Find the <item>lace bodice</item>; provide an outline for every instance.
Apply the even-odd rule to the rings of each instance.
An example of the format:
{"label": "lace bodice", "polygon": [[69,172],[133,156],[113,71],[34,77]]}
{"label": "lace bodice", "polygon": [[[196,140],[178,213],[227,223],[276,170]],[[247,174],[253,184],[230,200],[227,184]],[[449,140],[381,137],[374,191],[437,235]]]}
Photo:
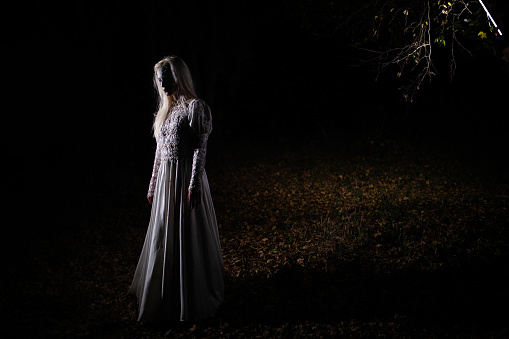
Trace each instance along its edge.
{"label": "lace bodice", "polygon": [[148,196],[153,196],[157,180],[160,164],[164,161],[177,161],[188,157],[192,157],[192,170],[189,190],[201,190],[201,177],[205,164],[207,140],[212,128],[212,119],[209,107],[205,102],[199,99],[195,99],[189,102],[177,105],[171,108],[165,121],[161,128],[158,139],[153,169],[148,192]]}

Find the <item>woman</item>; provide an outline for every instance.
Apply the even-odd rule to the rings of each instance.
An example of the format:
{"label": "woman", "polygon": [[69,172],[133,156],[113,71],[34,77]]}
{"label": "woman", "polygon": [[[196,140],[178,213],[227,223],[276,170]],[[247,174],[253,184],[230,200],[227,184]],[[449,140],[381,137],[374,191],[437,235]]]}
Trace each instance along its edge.
{"label": "woman", "polygon": [[202,319],[213,315],[223,300],[224,287],[223,278],[223,263],[216,219],[208,182],[204,167],[207,140],[212,128],[212,119],[209,107],[205,102],[197,98],[189,70],[184,61],[175,56],[169,56],[158,62],[154,68],[154,83],[159,93],[159,108],[154,120],[153,128],[157,146],[151,181],[147,197],[152,206],[150,222],[141,254],[129,292],[137,295],[139,306],[139,320],[149,321],[160,320],[174,320],[185,321]]}

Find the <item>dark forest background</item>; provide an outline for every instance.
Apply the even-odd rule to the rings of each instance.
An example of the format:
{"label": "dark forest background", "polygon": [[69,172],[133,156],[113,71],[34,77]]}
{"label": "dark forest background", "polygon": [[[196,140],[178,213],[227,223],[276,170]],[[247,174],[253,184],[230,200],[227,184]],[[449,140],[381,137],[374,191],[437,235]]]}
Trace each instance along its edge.
{"label": "dark forest background", "polygon": [[[154,148],[151,127],[156,98],[152,83],[152,66],[166,54],[180,55],[190,66],[200,96],[210,104],[214,114],[214,131],[209,142],[212,148],[231,147],[239,144],[266,145],[316,142],[357,141],[363,143],[376,142],[384,138],[406,138],[434,143],[456,142],[494,155],[505,149],[508,77],[502,61],[489,49],[470,56],[460,54],[456,56],[458,67],[452,82],[448,73],[450,54],[437,48],[433,52],[444,56],[435,60],[439,75],[432,83],[426,82],[411,105],[405,102],[398,89],[404,82],[389,68],[377,78],[376,67],[362,64],[362,57],[353,46],[369,32],[370,16],[359,17],[355,6],[344,6],[357,15],[355,22],[335,22],[325,2],[289,1],[126,1],[90,2],[73,1],[63,4],[30,3],[12,12],[8,43],[14,44],[7,54],[16,58],[6,67],[9,73],[18,68],[11,98],[16,98],[14,112],[8,116],[30,136],[15,142],[29,148],[36,141],[37,150],[29,159],[49,167],[48,176],[52,177],[53,169],[75,165],[81,172],[90,166],[110,165],[149,174]],[[491,2],[493,12],[502,28],[507,23],[507,4]]]}

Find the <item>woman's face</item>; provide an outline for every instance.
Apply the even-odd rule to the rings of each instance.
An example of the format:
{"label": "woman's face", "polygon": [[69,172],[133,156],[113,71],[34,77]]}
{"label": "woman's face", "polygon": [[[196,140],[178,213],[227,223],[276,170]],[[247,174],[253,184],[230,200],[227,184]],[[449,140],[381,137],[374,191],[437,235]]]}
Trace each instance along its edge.
{"label": "woman's face", "polygon": [[171,67],[169,66],[164,67],[164,66],[157,69],[157,77],[160,83],[163,90],[168,96],[174,93],[176,88],[176,84],[171,71]]}

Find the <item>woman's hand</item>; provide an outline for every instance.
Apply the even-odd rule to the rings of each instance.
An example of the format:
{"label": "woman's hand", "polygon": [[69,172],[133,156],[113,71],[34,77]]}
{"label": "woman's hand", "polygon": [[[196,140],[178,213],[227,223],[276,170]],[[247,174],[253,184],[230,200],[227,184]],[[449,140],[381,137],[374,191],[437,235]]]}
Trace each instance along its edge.
{"label": "woman's hand", "polygon": [[191,209],[192,209],[199,206],[201,202],[201,195],[199,191],[193,190],[189,189],[191,190],[188,190],[188,202]]}
{"label": "woman's hand", "polygon": [[150,205],[152,205],[153,201],[153,197],[151,196],[147,196],[147,199]]}

